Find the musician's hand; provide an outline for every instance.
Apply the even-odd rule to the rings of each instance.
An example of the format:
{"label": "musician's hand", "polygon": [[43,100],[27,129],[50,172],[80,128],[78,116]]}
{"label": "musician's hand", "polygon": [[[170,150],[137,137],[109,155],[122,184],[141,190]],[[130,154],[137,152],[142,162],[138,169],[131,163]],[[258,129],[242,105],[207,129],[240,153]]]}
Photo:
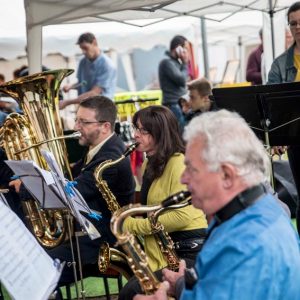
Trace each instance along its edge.
{"label": "musician's hand", "polygon": [[66,85],[62,88],[65,93],[69,92],[73,85]]}
{"label": "musician's hand", "polygon": [[139,294],[135,296],[134,296],[133,300],[167,300],[168,298],[167,294],[169,287],[169,283],[165,281],[161,283],[159,288],[153,295],[149,295],[149,296]]}
{"label": "musician's hand", "polygon": [[16,179],[14,180],[9,182],[9,186],[12,187],[14,187],[15,191],[18,193],[20,192],[20,188],[22,183],[20,179]]}
{"label": "musician's hand", "polygon": [[181,59],[183,63],[188,63],[190,58],[189,57],[189,53],[187,49],[183,48],[183,50],[180,54],[179,58]]}
{"label": "musician's hand", "polygon": [[69,104],[67,100],[60,100],[59,103],[59,107],[61,110],[68,106]]}
{"label": "musician's hand", "polygon": [[170,285],[169,290],[169,295],[174,296],[175,294],[175,286],[177,281],[180,277],[184,276],[184,272],[186,268],[186,264],[184,260],[181,260],[179,266],[179,271],[177,272],[172,271],[167,269],[165,269],[162,271],[163,275],[163,280],[167,281]]}

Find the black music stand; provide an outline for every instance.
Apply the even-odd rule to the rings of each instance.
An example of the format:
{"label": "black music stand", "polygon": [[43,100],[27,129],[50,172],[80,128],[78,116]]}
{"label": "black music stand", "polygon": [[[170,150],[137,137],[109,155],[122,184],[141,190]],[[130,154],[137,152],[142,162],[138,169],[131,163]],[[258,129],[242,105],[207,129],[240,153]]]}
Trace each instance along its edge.
{"label": "black music stand", "polygon": [[218,108],[223,108],[237,112],[244,118],[255,133],[259,139],[263,140],[269,150],[271,146],[290,145],[300,145],[300,81],[294,83],[290,83],[233,88],[217,88],[213,89],[213,98]]}
{"label": "black music stand", "polygon": [[273,146],[286,145],[300,145],[300,81],[293,83],[289,83],[270,85],[253,86],[233,88],[217,88],[213,89],[213,98],[218,108],[223,108],[238,112],[244,118],[260,139],[267,143],[266,136],[269,136],[269,145]]}

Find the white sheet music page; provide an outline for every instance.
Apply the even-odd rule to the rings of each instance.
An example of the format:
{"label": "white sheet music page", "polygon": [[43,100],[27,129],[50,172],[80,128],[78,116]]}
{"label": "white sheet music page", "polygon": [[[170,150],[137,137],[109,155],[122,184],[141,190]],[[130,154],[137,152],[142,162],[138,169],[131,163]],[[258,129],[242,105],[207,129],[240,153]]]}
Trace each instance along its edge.
{"label": "white sheet music page", "polygon": [[51,259],[22,222],[1,200],[0,203],[0,279],[13,299],[20,300],[28,299],[35,300],[40,300],[47,299],[55,288],[60,276],[62,268],[59,263],[55,262]]}
{"label": "white sheet music page", "polygon": [[38,200],[43,208],[64,208],[65,206],[62,199],[49,188],[49,184],[50,185],[54,184],[54,180],[52,176],[51,172],[41,169],[35,162],[28,160],[23,160],[19,161],[15,160],[7,160],[6,163],[20,179],[26,188],[34,198],[34,199]]}

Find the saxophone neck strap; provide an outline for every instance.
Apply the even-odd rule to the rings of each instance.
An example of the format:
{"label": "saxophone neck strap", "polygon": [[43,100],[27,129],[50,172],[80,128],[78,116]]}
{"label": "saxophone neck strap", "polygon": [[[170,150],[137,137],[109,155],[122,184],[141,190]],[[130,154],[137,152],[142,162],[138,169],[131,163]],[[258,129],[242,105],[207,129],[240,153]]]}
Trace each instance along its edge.
{"label": "saxophone neck strap", "polygon": [[[215,214],[212,226],[209,229],[207,234],[206,241],[207,241],[214,228],[218,226],[231,218],[248,207],[254,204],[262,195],[268,193],[264,185],[260,183],[260,185],[255,186],[244,191],[239,194],[230,201],[226,206],[221,209]],[[185,285],[186,289],[193,289],[194,286],[198,279],[198,274],[194,268],[188,269],[188,267],[185,271]]]}
{"label": "saxophone neck strap", "polygon": [[255,186],[248,189],[240,193],[235,197],[225,206],[217,212],[216,213],[214,217],[216,222],[216,226],[217,226],[231,218],[243,210],[255,203],[262,195],[266,193],[266,188],[261,184],[256,186]]}

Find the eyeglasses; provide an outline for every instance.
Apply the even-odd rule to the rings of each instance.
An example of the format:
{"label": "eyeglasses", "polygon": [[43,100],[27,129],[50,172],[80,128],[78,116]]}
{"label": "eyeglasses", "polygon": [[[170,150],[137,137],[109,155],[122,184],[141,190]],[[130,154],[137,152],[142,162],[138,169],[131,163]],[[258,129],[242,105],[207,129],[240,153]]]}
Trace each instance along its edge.
{"label": "eyeglasses", "polygon": [[141,127],[141,128],[138,127],[134,125],[132,125],[133,130],[134,132],[138,132],[139,134],[144,135],[150,134],[149,131],[148,131],[145,129]]}
{"label": "eyeglasses", "polygon": [[79,119],[75,119],[75,124],[77,124],[81,126],[84,126],[95,123],[101,124],[107,122],[109,122],[104,120],[98,121],[86,121]]}
{"label": "eyeglasses", "polygon": [[300,27],[300,22],[294,21],[290,21],[292,22],[288,22],[290,23],[288,24],[290,28],[294,28],[292,29],[297,28],[298,24]]}

